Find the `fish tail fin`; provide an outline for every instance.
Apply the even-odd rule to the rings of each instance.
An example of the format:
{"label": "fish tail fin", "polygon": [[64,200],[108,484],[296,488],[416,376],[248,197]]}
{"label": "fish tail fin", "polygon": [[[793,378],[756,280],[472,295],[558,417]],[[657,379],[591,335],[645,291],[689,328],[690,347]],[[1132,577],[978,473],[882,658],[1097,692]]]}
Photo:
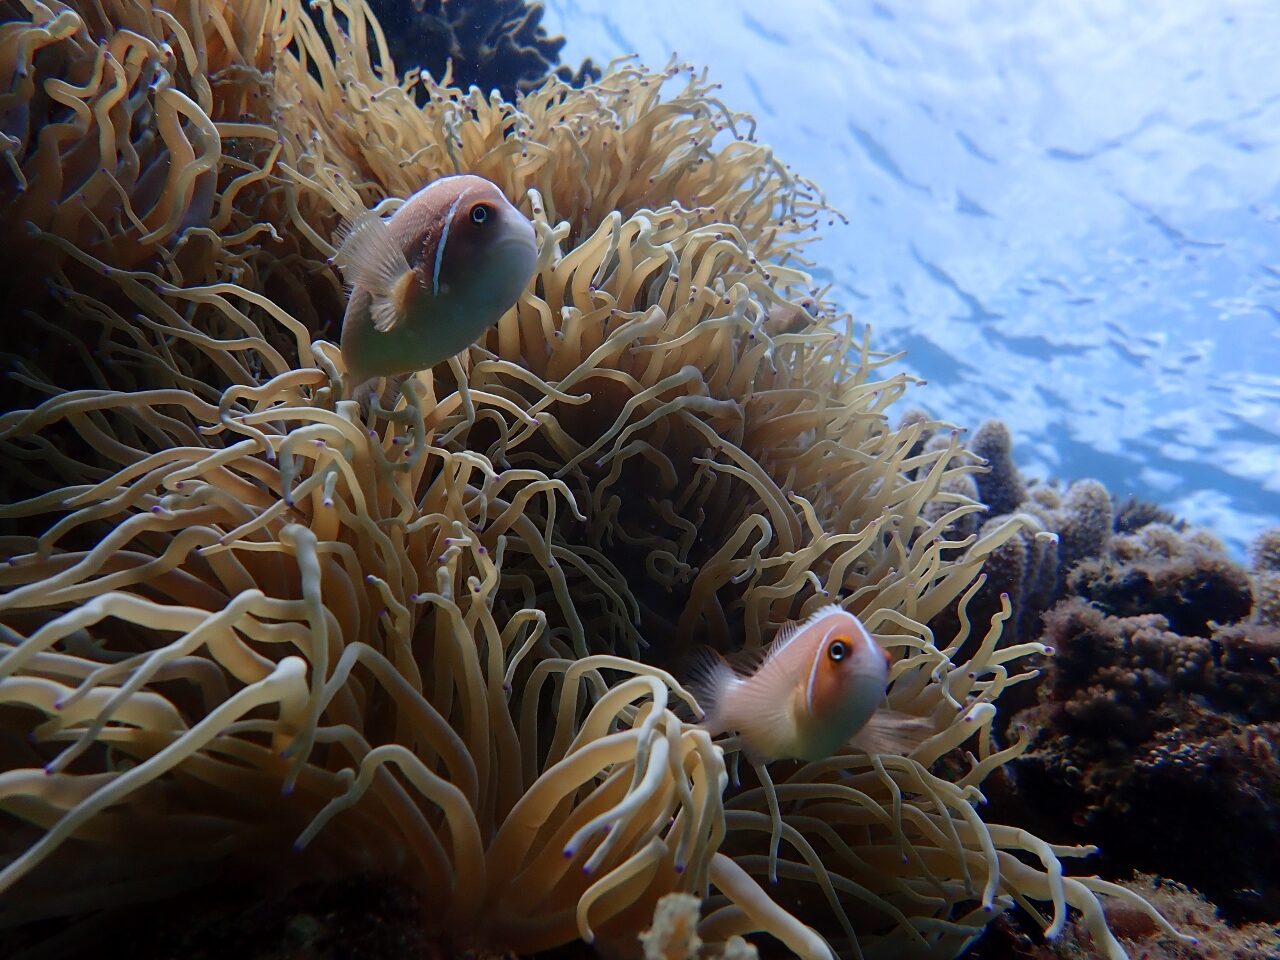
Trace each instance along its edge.
{"label": "fish tail fin", "polygon": [[933,735],[935,731],[933,722],[929,719],[889,709],[883,707],[875,713],[850,741],[850,745],[867,753],[880,754],[908,755]]}
{"label": "fish tail fin", "polygon": [[714,732],[720,732],[723,728],[724,693],[738,680],[738,675],[722,655],[710,647],[702,646],[695,649],[684,686],[693,694],[703,715],[698,720]]}
{"label": "fish tail fin", "polygon": [[365,211],[355,217],[343,220],[337,234],[338,246],[332,260],[338,267],[349,290],[359,287],[370,296],[370,311],[374,329],[386,333],[404,318],[410,301],[416,292],[416,277],[403,251],[392,235],[386,222],[373,211]]}

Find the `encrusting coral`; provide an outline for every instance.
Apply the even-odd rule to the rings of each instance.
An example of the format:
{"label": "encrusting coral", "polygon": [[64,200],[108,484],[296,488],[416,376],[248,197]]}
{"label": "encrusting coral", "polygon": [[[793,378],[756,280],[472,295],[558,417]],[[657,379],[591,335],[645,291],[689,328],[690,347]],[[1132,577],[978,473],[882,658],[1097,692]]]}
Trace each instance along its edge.
{"label": "encrusting coral", "polygon": [[[76,367],[23,363],[21,381],[37,400],[0,416],[0,454],[19,496],[5,505],[0,605],[0,811],[4,811],[1,925],[125,906],[204,884],[262,885],[385,873],[432,904],[423,926],[444,949],[534,952],[578,939],[633,949],[668,894],[689,893],[703,905],[695,936],[727,951],[761,931],[798,956],[950,957],[1015,902],[1057,933],[1073,905],[1110,958],[1125,955],[1106,927],[1097,894],[1113,894],[1162,922],[1136,895],[1096,878],[1064,876],[1059,858],[1087,854],[978,817],[982,781],[1027,746],[993,741],[994,703],[1039,644],[998,644],[1007,599],[988,623],[965,617],[984,559],[1027,526],[1023,517],[953,540],[942,534],[978,509],[959,478],[975,470],[955,439],[921,450],[932,421],[894,430],[885,412],[910,386],[809,285],[800,251],[823,205],[813,189],[783,168],[696,74],[622,66],[579,92],[554,79],[514,104],[393,72],[382,33],[363,3],[317,2],[315,21],[293,0],[140,7],[110,0],[85,9],[30,3],[0,37],[13,93],[5,116],[40,116],[7,153],[26,190],[6,210],[42,195],[56,213],[32,224],[52,300],[31,295],[29,314],[74,332]],[[339,217],[358,205],[385,211],[433,177],[458,171],[489,177],[536,223],[542,252],[531,288],[475,347],[361,408],[330,341],[342,304],[329,241]],[[669,669],[694,642],[757,649],[782,625],[836,598],[856,612],[893,655],[889,706],[929,720],[937,732],[908,758],[850,753],[772,768],[784,829],[777,888],[762,887],[772,822],[767,791],[747,777],[732,790],[739,747],[688,722],[696,706]],[[52,130],[71,121],[84,148],[40,153]],[[150,148],[159,186],[120,178]],[[925,624],[945,608],[959,609],[955,632],[937,637]],[[92,181],[113,206],[95,207],[83,187]]]}
{"label": "encrusting coral", "polygon": [[991,794],[998,811],[1027,827],[1064,836],[1087,836],[1103,850],[1100,868],[1113,877],[1134,867],[1174,877],[1204,893],[1233,918],[1265,919],[1280,916],[1280,890],[1275,883],[1274,864],[1280,855],[1280,823],[1273,806],[1280,789],[1280,766],[1272,746],[1280,729],[1280,691],[1274,672],[1280,637],[1272,628],[1246,624],[1217,628],[1207,636],[1181,635],[1160,613],[1125,617],[1106,614],[1078,597],[1061,601],[1046,616],[1042,641],[1056,649],[1036,687],[1040,702],[1013,717],[1031,735],[1031,748],[1011,764]]}

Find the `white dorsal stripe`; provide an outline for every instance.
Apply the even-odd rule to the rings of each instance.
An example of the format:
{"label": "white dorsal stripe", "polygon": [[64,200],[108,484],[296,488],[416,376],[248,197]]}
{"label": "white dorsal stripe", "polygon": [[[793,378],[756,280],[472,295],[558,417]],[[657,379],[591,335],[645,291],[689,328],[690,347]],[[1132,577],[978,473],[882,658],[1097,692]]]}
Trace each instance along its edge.
{"label": "white dorsal stripe", "polygon": [[[835,628],[833,624],[820,639],[815,649],[807,680],[805,694],[805,705],[812,712],[814,708],[814,690],[820,665],[823,661],[822,652],[825,648],[828,639]],[[834,612],[844,612],[839,608],[833,608],[827,607],[824,616]],[[822,618],[811,618],[810,623]]]}
{"label": "white dorsal stripe", "polygon": [[435,254],[432,280],[433,296],[440,296],[440,272],[451,225],[455,214],[463,198],[460,194],[450,206],[444,218],[444,222]]}

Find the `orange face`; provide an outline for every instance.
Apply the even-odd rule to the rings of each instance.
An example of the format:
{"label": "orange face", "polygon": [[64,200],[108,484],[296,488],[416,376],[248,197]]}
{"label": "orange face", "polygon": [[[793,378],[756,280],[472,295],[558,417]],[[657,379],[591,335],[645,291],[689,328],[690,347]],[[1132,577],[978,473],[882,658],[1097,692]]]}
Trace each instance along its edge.
{"label": "orange face", "polygon": [[815,719],[824,721],[872,712],[883,696],[890,663],[889,653],[872,639],[855,620],[851,630],[846,622],[838,624],[823,639],[816,650],[808,687],[808,706]]}

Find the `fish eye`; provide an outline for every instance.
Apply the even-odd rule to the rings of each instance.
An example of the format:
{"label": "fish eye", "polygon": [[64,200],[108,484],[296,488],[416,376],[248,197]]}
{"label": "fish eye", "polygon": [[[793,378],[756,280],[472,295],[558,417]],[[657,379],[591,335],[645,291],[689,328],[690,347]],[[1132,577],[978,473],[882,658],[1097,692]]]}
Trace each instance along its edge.
{"label": "fish eye", "polygon": [[476,205],[471,209],[470,216],[471,221],[477,225],[485,223],[490,217],[492,210],[488,205],[481,203]]}
{"label": "fish eye", "polygon": [[844,660],[849,654],[849,646],[842,640],[835,640],[828,646],[828,658],[834,662],[839,662]]}

